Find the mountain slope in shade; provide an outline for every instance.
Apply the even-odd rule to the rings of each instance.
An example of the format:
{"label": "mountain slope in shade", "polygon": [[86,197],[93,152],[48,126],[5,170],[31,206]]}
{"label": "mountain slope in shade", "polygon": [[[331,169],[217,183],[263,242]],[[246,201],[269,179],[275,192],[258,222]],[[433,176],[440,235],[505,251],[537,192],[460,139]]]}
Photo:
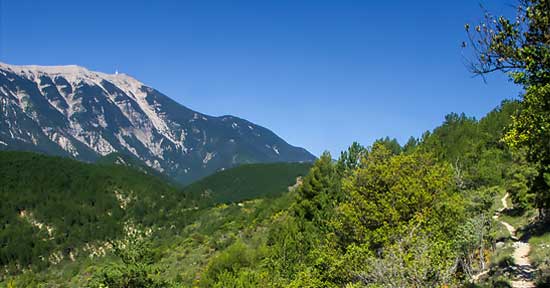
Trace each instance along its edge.
{"label": "mountain slope in shade", "polygon": [[269,130],[245,120],[232,116],[213,117],[188,109],[154,89],[125,74],[108,74],[90,71],[78,66],[17,66],[0,63],[0,150],[29,150],[70,157],[85,161],[95,161],[101,157],[114,152],[132,155],[158,171],[162,172],[182,183],[187,183],[210,174],[215,171],[244,163],[273,162],[298,162],[311,161],[316,158],[304,149],[292,146]]}

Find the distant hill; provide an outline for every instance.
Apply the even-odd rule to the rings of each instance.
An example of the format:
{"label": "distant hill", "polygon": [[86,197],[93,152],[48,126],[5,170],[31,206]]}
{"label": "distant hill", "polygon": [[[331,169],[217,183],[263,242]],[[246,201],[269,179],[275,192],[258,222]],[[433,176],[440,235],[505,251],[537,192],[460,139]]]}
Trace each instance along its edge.
{"label": "distant hill", "polygon": [[247,163],[288,162],[313,161],[315,157],[304,149],[290,145],[270,130],[240,118],[228,115],[215,117],[196,112],[176,102],[160,92],[125,74],[107,74],[93,71],[77,66],[19,66],[0,63],[0,150],[19,150],[40,152],[52,155],[66,156],[92,163],[102,157],[116,152],[133,156],[160,172],[164,173],[182,184],[187,184],[217,171]]}
{"label": "distant hill", "polygon": [[297,177],[306,175],[311,166],[311,163],[268,163],[266,164],[248,164],[215,173],[189,185],[184,188],[184,192],[188,198],[196,200],[203,205],[215,203],[219,203],[236,202],[261,197],[278,195],[288,190],[288,187],[296,183]]}
{"label": "distant hill", "polygon": [[102,248],[108,242],[124,234],[133,227],[176,226],[185,224],[175,214],[185,202],[179,189],[152,175],[148,175],[127,166],[104,164],[88,164],[67,158],[47,156],[28,152],[5,152],[0,152],[0,266],[11,272],[16,272],[29,266],[39,267],[76,257],[81,254],[101,253]]}

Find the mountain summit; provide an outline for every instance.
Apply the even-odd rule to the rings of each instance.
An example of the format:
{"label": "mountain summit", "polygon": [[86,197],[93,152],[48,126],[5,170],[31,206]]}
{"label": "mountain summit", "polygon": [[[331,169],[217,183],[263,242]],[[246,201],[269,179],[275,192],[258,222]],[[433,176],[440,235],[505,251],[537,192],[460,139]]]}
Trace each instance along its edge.
{"label": "mountain summit", "polygon": [[244,163],[271,162],[292,162],[311,161],[316,158],[305,149],[292,146],[269,130],[245,120],[232,116],[213,117],[192,110],[178,103],[156,90],[125,74],[107,74],[93,71],[77,66],[17,66],[0,63],[0,150],[27,150],[72,157],[80,160],[92,162],[104,156],[116,152],[135,156],[149,166],[172,177],[182,183],[188,183],[216,171]]}

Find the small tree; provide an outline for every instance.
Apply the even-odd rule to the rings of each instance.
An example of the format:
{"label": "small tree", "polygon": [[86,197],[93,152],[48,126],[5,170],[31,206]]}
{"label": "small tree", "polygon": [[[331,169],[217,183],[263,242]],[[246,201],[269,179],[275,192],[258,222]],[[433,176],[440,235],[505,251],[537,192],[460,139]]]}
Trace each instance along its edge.
{"label": "small tree", "polygon": [[155,263],[155,259],[153,251],[151,247],[151,242],[143,236],[135,233],[130,235],[125,239],[112,242],[114,255],[118,257],[121,261],[114,261],[103,267],[93,276],[88,285],[89,287],[98,288],[106,287],[111,288],[153,288],[170,287],[170,283],[157,276],[162,271]]}

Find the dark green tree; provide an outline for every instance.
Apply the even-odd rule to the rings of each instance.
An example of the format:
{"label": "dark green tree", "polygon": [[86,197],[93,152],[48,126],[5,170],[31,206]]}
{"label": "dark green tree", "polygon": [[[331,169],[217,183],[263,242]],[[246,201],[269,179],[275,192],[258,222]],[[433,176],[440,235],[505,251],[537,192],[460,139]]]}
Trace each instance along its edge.
{"label": "dark green tree", "polygon": [[308,174],[304,177],[303,182],[297,191],[298,197],[295,210],[299,215],[309,221],[313,220],[324,221],[329,218],[326,213],[330,211],[329,207],[334,204],[333,200],[339,197],[339,193],[340,177],[330,154],[326,151],[315,163]]}
{"label": "dark green tree", "polygon": [[385,137],[385,138],[376,139],[372,146],[379,144],[384,146],[395,155],[399,154],[404,150],[395,138],[391,139],[389,137]]}
{"label": "dark green tree", "polygon": [[403,152],[406,153],[411,153],[416,150],[417,146],[418,148],[419,140],[416,138],[411,136],[403,147]]}
{"label": "dark green tree", "polygon": [[366,156],[368,152],[366,148],[361,145],[357,142],[354,142],[346,151],[342,151],[339,159],[338,160],[337,165],[338,171],[342,173],[342,174],[346,174],[355,169],[359,168],[361,164],[361,160]]}

